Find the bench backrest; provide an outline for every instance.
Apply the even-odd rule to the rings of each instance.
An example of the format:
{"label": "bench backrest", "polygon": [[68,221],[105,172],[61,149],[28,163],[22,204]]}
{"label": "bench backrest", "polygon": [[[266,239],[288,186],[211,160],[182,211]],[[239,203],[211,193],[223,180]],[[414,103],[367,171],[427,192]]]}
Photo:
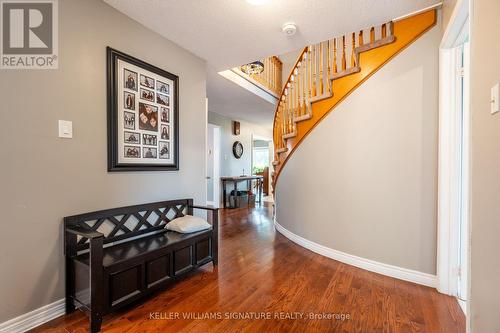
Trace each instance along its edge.
{"label": "bench backrest", "polygon": [[[193,209],[189,207],[193,205],[193,199],[181,199],[129,206],[104,210],[66,217],[64,219],[64,227],[76,226],[88,230],[100,232],[104,235],[103,244],[115,242],[157,231],[164,229],[165,225],[175,218],[193,214]],[[77,251],[84,250],[89,247],[88,239],[83,237],[78,237],[76,247]]]}

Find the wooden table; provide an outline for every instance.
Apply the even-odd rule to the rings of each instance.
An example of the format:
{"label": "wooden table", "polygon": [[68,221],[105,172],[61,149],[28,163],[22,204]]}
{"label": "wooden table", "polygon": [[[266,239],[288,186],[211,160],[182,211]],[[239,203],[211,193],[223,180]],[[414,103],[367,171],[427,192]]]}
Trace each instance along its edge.
{"label": "wooden table", "polygon": [[[257,181],[257,185],[259,200],[259,204],[262,204],[262,192],[263,176],[236,176],[234,177],[221,177],[222,184],[223,190],[223,207],[226,208],[227,206],[227,192],[226,188],[228,182],[233,183],[234,193],[237,198],[237,185],[239,182],[246,181],[248,185],[249,190],[251,190],[251,184],[253,180]],[[230,199],[229,202],[230,204]],[[236,207],[231,207],[234,208]]]}

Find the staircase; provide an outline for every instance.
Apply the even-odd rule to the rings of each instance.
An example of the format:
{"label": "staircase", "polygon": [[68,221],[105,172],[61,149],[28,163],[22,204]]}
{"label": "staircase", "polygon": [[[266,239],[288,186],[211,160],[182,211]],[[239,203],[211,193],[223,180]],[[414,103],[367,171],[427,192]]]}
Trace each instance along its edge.
{"label": "staircase", "polygon": [[273,186],[276,187],[280,173],[290,157],[304,139],[324,117],[334,110],[336,106],[353,91],[386,63],[414,41],[435,25],[437,16],[436,9],[430,10],[401,20],[388,22],[379,26],[346,35],[316,44],[305,47],[300,54],[287,80],[284,84],[275,113],[273,134],[275,153],[273,164],[275,170],[273,174]]}

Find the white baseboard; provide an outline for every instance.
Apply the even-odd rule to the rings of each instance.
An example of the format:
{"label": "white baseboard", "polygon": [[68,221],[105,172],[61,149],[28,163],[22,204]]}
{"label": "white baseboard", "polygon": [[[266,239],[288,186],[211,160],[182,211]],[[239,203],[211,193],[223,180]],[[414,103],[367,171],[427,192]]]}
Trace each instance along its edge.
{"label": "white baseboard", "polygon": [[215,202],[213,201],[206,201],[206,205],[209,206],[214,206],[215,204]]}
{"label": "white baseboard", "polygon": [[437,284],[437,276],[421,272],[395,266],[363,258],[332,249],[316,243],[299,236],[288,230],[281,225],[275,220],[274,222],[276,230],[293,242],[307,249],[324,256],[353,266],[384,275],[398,279],[407,281],[426,286],[436,288]]}
{"label": "white baseboard", "polygon": [[65,314],[65,300],[61,298],[60,300],[44,306],[22,315],[2,323],[0,323],[0,333],[22,333],[34,328],[60,316]]}

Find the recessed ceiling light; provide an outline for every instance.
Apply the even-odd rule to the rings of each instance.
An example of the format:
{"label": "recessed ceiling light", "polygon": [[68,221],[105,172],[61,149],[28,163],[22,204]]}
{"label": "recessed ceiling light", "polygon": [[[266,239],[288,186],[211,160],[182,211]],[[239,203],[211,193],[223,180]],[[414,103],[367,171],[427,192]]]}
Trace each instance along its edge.
{"label": "recessed ceiling light", "polygon": [[256,5],[262,5],[268,2],[270,0],[246,0],[249,4]]}

